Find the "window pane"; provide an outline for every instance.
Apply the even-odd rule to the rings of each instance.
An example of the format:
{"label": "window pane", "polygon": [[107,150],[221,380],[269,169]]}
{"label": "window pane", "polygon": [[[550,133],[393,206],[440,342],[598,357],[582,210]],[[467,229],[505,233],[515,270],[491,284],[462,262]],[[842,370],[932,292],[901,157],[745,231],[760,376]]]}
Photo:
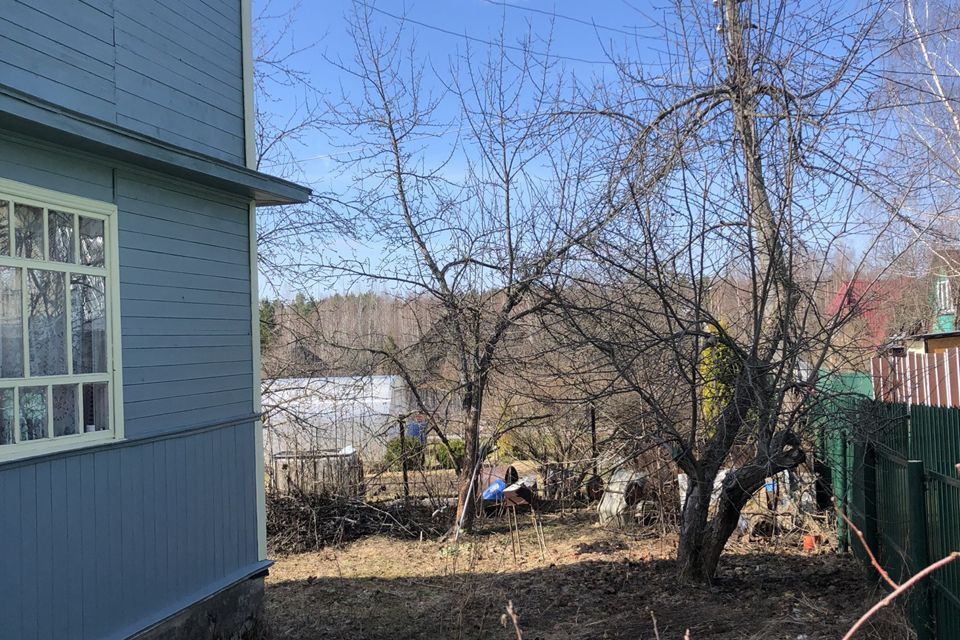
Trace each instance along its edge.
{"label": "window pane", "polygon": [[55,436],[69,435],[78,433],[77,422],[77,385],[59,385],[52,388],[53,422]]}
{"label": "window pane", "polygon": [[106,320],[105,297],[105,277],[74,274],[71,278],[71,304],[73,347],[73,373],[85,373],[106,372]]}
{"label": "window pane", "polygon": [[21,441],[40,439],[46,437],[47,417],[46,387],[24,387],[19,389],[20,403],[20,437]]}
{"label": "window pane", "polygon": [[9,202],[4,200],[0,200],[0,255],[10,255],[9,217]]}
{"label": "window pane", "polygon": [[14,403],[14,393],[13,389],[0,389],[0,445],[7,444],[12,444],[14,441],[14,427],[13,423]]}
{"label": "window pane", "polygon": [[81,216],[79,224],[80,232],[80,242],[81,264],[95,266],[104,266],[104,224],[102,220],[90,218],[86,218]]}
{"label": "window pane", "polygon": [[23,373],[23,345],[22,322],[21,277],[20,268],[0,267],[0,378],[21,377]]}
{"label": "window pane", "polygon": [[16,257],[43,259],[43,213],[42,208],[16,203],[14,211],[16,243]]}
{"label": "window pane", "polygon": [[83,403],[83,423],[85,432],[101,431],[109,429],[109,416],[108,391],[106,383],[90,383],[82,385]]}
{"label": "window pane", "polygon": [[48,235],[49,257],[51,261],[74,263],[74,242],[73,215],[50,210],[48,214]]}
{"label": "window pane", "polygon": [[66,374],[66,326],[65,273],[31,269],[28,271],[29,287],[28,310],[28,339],[31,376],[54,375]]}

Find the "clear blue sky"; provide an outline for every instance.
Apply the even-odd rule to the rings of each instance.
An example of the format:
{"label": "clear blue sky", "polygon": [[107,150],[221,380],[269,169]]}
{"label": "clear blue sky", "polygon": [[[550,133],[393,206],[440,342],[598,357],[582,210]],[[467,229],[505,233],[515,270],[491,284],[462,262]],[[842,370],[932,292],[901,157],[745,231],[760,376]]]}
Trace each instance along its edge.
{"label": "clear blue sky", "polygon": [[[441,87],[430,68],[446,71],[450,62],[470,48],[473,53],[484,52],[503,33],[506,46],[514,45],[530,33],[541,42],[532,48],[538,52],[549,51],[567,70],[575,73],[581,83],[597,76],[613,77],[614,69],[608,57],[612,54],[627,54],[654,73],[670,44],[663,36],[665,23],[668,31],[678,32],[680,26],[674,22],[674,8],[668,0],[596,0],[592,3],[561,0],[253,0],[253,14],[259,29],[272,33],[289,23],[285,47],[300,51],[288,62],[308,75],[312,84],[335,100],[342,94],[355,96],[359,91],[355,80],[330,61],[340,59],[349,66],[354,48],[347,30],[347,17],[358,5],[372,7],[375,25],[393,33],[406,17],[405,35],[416,38],[416,59],[426,64],[425,83],[428,89]],[[352,142],[328,129],[308,135],[292,150],[300,171],[291,175],[288,166],[262,166],[265,171],[285,175],[309,185],[317,192],[342,192],[349,189],[349,180],[337,176],[337,161]],[[296,89],[278,88],[275,102],[264,106],[282,120],[299,98]],[[855,13],[860,0],[849,0],[836,6],[838,13]],[[358,257],[376,261],[376,246],[360,247]],[[810,2],[800,0],[790,7],[799,15]],[[806,43],[811,51],[821,45],[815,41]],[[344,253],[359,249],[344,245]],[[687,29],[697,30],[698,25],[685,25]],[[708,7],[711,0],[701,0]]]}
{"label": "clear blue sky", "polygon": [[[312,85],[335,101],[343,94],[357,96],[357,81],[330,62],[339,58],[349,65],[354,50],[346,19],[358,5],[372,7],[375,26],[392,33],[401,26],[400,16],[407,18],[403,28],[406,38],[416,38],[416,56],[427,67],[423,79],[427,89],[441,89],[432,67],[442,73],[448,70],[450,61],[470,50],[475,56],[487,52],[490,43],[499,40],[502,29],[506,46],[511,47],[530,35],[540,42],[531,47],[538,52],[550,51],[564,70],[575,73],[581,82],[603,74],[614,75],[609,55],[627,52],[655,64],[663,45],[661,24],[672,9],[641,0],[603,0],[591,3],[549,0],[355,0],[253,0],[254,27],[269,36],[286,28],[282,51],[298,50],[288,63],[308,75]],[[339,174],[337,161],[352,144],[331,126],[306,136],[291,149],[296,163],[283,162],[282,166],[266,164],[261,169],[308,184],[317,192],[348,192],[351,180]],[[287,118],[302,94],[295,88],[273,87],[275,101],[257,105],[282,120]],[[325,249],[376,263],[383,255],[376,242],[356,246],[344,240],[335,240]],[[265,278],[261,276],[261,296],[275,296]],[[278,283],[285,298],[293,295],[290,283]],[[324,286],[308,287],[320,297],[331,292]],[[455,162],[445,166],[446,170],[456,170]]]}
{"label": "clear blue sky", "polygon": [[[399,26],[398,15],[408,18],[405,30],[417,38],[417,52],[428,64],[426,83],[434,82],[428,67],[447,69],[449,59],[463,53],[468,45],[474,52],[486,49],[486,42],[498,40],[502,28],[509,47],[530,32],[545,43],[536,49],[563,57],[562,64],[582,79],[612,71],[607,51],[635,51],[638,44],[653,63],[662,45],[660,29],[651,27],[664,19],[665,11],[657,4],[639,0],[601,0],[593,3],[547,0],[419,0],[411,2],[358,0],[373,7],[376,24],[392,31]],[[253,0],[254,19],[261,15],[258,27],[269,30],[279,29],[290,15],[293,19],[288,31],[290,46],[301,51],[292,60],[293,65],[309,74],[314,85],[336,97],[343,90],[350,93],[355,89],[352,80],[327,60],[342,57],[349,63],[351,45],[345,18],[354,8],[353,0]],[[299,178],[322,190],[331,186],[333,163],[330,156],[337,152],[326,139],[318,135],[307,138],[296,154],[305,174]],[[291,94],[288,100],[275,103],[268,107],[281,115],[297,97]]]}

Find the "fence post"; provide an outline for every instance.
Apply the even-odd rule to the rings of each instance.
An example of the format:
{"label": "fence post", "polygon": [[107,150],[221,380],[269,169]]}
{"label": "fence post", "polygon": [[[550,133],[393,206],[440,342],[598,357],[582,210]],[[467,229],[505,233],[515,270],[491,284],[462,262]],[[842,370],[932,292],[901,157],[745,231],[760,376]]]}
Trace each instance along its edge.
{"label": "fence post", "polygon": [[[925,496],[924,467],[923,461],[911,460],[907,462],[907,496],[909,521],[908,540],[908,556],[911,572],[915,573],[930,564],[928,544]],[[930,591],[925,581],[914,586],[911,596],[910,616],[918,640],[932,640],[933,636],[932,630],[933,624]]]}
{"label": "fence post", "polygon": [[405,423],[403,418],[398,419],[400,434],[400,454],[402,474],[402,478],[404,501],[405,504],[409,502],[408,466],[405,443],[406,441],[406,436]]}
{"label": "fence post", "polygon": [[876,450],[873,444],[867,442],[865,449],[863,472],[864,512],[863,532],[865,543],[874,557],[879,557],[878,513],[877,504],[877,482],[876,478],[877,468]]}
{"label": "fence post", "polygon": [[[846,433],[838,438],[836,453],[830,455],[835,455],[837,460],[836,469],[839,473],[841,494],[839,507],[848,518],[852,515],[849,505],[849,500],[851,496],[851,490],[852,480],[848,463],[847,442]],[[844,519],[838,517],[838,539],[841,552],[845,553],[849,552],[849,542],[850,534]]]}

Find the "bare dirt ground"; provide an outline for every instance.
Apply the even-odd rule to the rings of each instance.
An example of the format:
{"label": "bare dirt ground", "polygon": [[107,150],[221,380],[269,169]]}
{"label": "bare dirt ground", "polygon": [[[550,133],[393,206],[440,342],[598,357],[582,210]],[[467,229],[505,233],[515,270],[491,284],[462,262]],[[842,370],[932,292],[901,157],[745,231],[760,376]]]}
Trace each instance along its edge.
{"label": "bare dirt ground", "polygon": [[[520,514],[522,554],[515,562],[506,520],[482,522],[485,532],[458,545],[372,536],[339,548],[278,558],[267,580],[266,613],[275,639],[349,638],[395,640],[445,638],[470,639],[517,639],[516,630],[501,626],[501,618],[509,600],[517,611],[524,639],[655,639],[653,616],[661,639],[682,639],[689,628],[691,640],[724,639],[791,640],[838,639],[877,596],[854,561],[825,548],[807,555],[793,544],[732,545],[713,586],[689,587],[674,580],[674,538],[647,529],[613,533],[593,526],[594,514],[586,512],[545,516],[546,555],[541,559],[529,514]],[[907,637],[892,614],[857,638],[892,640]]]}

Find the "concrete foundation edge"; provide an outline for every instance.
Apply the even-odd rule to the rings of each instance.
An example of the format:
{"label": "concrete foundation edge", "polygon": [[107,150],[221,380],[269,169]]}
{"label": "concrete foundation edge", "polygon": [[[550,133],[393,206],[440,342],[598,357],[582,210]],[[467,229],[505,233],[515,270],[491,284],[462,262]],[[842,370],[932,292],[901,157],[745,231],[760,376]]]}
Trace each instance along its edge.
{"label": "concrete foundation edge", "polygon": [[146,629],[130,637],[134,640],[264,640],[268,637],[263,616],[264,577],[262,573],[237,582]]}

